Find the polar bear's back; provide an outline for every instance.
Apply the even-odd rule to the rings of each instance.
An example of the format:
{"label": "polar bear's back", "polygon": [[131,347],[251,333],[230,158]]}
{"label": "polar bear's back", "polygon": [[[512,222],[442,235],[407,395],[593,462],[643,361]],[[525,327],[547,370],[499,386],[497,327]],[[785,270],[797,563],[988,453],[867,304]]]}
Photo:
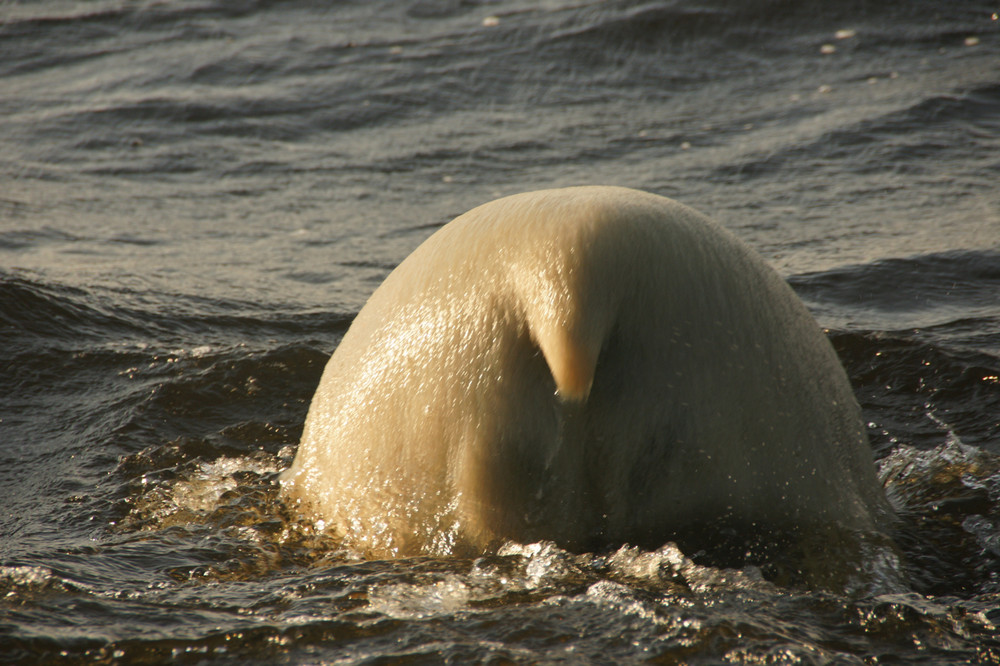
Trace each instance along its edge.
{"label": "polar bear's back", "polygon": [[587,187],[515,195],[474,209],[436,232],[395,270],[366,304],[330,361],[310,409],[299,453],[282,483],[359,548],[378,554],[437,553],[484,549],[503,540],[550,540],[574,548],[625,541],[655,546],[706,524],[795,526],[837,522],[851,528],[870,529],[884,508],[857,407],[845,374],[826,338],[792,291],[763,260],[727,232],[694,211],[668,199],[621,188]]}

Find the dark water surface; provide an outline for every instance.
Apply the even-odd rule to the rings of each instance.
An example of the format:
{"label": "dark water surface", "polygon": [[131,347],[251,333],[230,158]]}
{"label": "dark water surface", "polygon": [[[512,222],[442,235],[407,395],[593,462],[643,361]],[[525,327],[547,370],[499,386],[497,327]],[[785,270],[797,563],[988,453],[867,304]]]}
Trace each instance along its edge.
{"label": "dark water surface", "polygon": [[[0,2],[0,663],[464,663],[468,661],[598,663],[1000,663],[1000,10],[998,3],[956,0],[623,2],[442,0],[330,2],[93,1]],[[895,534],[909,581],[905,588],[820,592],[778,586],[754,570],[704,567],[674,547],[574,555],[545,544],[521,544],[481,559],[360,560],[288,513],[277,499],[276,475],[293,457],[306,410],[326,359],[375,285],[436,227],[477,204],[513,192],[574,184],[619,184],[672,196],[718,219],[766,256],[789,280],[828,332],[858,392],[883,483],[901,518]]]}

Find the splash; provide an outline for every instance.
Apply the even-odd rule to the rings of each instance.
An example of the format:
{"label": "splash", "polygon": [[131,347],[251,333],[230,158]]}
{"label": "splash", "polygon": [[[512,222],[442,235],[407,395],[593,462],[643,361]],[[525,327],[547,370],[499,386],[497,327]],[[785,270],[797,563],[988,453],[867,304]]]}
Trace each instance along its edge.
{"label": "splash", "polygon": [[[246,456],[223,456],[211,461],[200,460],[184,461],[184,455],[175,451],[176,447],[166,447],[172,450],[167,454],[142,452],[133,458],[143,455],[166,458],[175,464],[146,472],[132,482],[133,490],[126,502],[131,507],[119,526],[124,529],[157,530],[173,526],[231,522],[224,513],[252,508],[254,491],[266,488],[270,479],[283,468],[291,450],[288,446],[276,455],[261,450]],[[265,519],[270,509],[258,505],[261,520]],[[120,462],[120,469],[136,462],[134,458]]]}
{"label": "splash", "polygon": [[902,445],[881,461],[879,473],[889,499],[901,518],[895,538],[904,551],[911,580],[915,588],[925,594],[1000,593],[1000,496],[1000,458],[984,450],[964,444],[954,433],[949,431],[947,442],[928,450]]}

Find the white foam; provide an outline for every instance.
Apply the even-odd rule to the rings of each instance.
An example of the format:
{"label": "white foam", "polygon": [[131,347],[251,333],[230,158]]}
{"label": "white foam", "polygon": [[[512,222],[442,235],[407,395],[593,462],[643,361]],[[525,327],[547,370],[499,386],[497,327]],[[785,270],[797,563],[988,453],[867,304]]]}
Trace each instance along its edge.
{"label": "white foam", "polygon": [[449,576],[441,580],[426,584],[417,584],[401,583],[378,586],[371,589],[369,593],[369,609],[374,612],[397,619],[422,619],[452,614],[468,609],[470,600],[474,597],[473,589],[457,576]]}

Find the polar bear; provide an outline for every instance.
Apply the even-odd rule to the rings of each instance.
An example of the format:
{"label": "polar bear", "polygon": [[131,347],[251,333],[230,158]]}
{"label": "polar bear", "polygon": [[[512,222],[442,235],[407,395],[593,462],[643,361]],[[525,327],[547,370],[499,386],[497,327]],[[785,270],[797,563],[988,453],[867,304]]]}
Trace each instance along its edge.
{"label": "polar bear", "polygon": [[623,543],[657,547],[668,541],[711,543],[714,536],[765,530],[798,530],[835,524],[850,530],[876,530],[890,513],[877,480],[858,405],[832,346],[792,290],[756,253],[708,218],[668,198],[619,187],[578,187],[517,194],[480,206],[440,228],[394,270],[363,307],[329,361],[312,402],[294,463],[280,478],[285,495],[338,534],[347,545],[372,557],[483,553],[504,542],[550,540],[567,549],[582,550]]}

